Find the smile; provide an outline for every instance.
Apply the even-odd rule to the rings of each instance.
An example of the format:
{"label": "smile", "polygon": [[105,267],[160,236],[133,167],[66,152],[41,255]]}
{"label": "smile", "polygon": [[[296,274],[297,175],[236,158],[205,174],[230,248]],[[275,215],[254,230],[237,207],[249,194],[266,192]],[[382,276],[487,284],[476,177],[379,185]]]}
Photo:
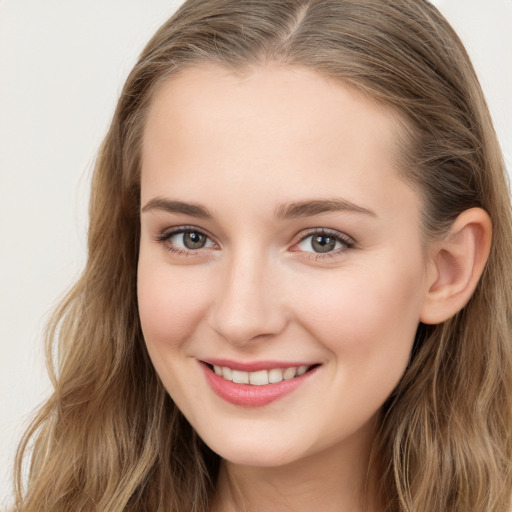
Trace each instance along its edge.
{"label": "smile", "polygon": [[225,380],[240,384],[249,384],[259,386],[282,382],[284,380],[289,380],[304,374],[310,367],[306,365],[302,365],[297,367],[279,368],[275,368],[268,370],[262,370],[250,372],[246,371],[236,370],[226,366],[222,366],[213,365],[214,372]]}
{"label": "smile", "polygon": [[283,397],[294,391],[313,376],[322,365],[316,364],[305,364],[261,363],[247,364],[219,361],[199,361],[207,382],[214,393],[225,401],[238,406],[252,407],[263,406]]}

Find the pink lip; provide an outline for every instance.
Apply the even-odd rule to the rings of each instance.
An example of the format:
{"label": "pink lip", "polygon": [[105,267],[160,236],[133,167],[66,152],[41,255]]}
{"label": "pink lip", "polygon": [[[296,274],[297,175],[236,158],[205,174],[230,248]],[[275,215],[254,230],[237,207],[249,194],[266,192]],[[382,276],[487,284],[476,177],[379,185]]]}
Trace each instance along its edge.
{"label": "pink lip", "polygon": [[246,362],[234,361],[226,359],[205,359],[201,361],[213,366],[228,367],[232,369],[240,371],[253,372],[263,370],[268,370],[276,368],[280,368],[282,369],[294,367],[305,366],[309,367],[317,363],[308,362],[274,361],[264,361]]}
{"label": "pink lip", "polygon": [[[238,406],[255,407],[266,405],[292,392],[304,383],[314,373],[316,373],[316,367],[302,375],[289,380],[284,380],[280,382],[261,386],[246,384],[239,384],[226,380],[212,371],[208,365],[203,362],[200,363],[208,383],[214,392],[220,397],[228,402]],[[278,365],[274,362],[269,366],[258,369],[279,368],[291,367],[287,365]],[[240,365],[222,364],[217,366],[228,366],[234,369],[239,369],[243,371],[259,371],[257,370],[242,370]]]}

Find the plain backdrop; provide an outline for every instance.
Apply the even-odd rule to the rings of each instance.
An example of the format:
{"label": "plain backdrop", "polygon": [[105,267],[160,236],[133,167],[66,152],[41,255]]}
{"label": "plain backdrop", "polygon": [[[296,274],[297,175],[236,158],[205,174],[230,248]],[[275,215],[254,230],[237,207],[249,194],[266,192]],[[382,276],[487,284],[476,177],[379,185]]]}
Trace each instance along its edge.
{"label": "plain backdrop", "polygon": [[[42,331],[49,313],[77,277],[84,264],[87,221],[87,199],[91,169],[97,149],[106,130],[123,82],[142,47],[159,25],[173,13],[181,0],[0,0],[0,374],[0,507],[9,501],[12,465],[16,444],[34,409],[49,393],[49,384],[45,373]],[[472,57],[487,97],[509,169],[512,164],[512,0],[436,0],[436,4],[457,30]]]}

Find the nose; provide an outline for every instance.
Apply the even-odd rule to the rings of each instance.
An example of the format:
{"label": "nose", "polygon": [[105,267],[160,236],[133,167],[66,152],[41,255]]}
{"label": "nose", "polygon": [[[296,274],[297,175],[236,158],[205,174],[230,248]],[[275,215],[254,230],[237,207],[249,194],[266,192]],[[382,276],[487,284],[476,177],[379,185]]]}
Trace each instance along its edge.
{"label": "nose", "polygon": [[231,344],[241,346],[249,342],[268,339],[279,334],[285,329],[287,322],[287,316],[281,291],[278,272],[264,257],[256,257],[254,255],[245,257],[241,255],[232,259],[218,275],[218,284],[213,303],[210,316],[210,324],[213,329]]}

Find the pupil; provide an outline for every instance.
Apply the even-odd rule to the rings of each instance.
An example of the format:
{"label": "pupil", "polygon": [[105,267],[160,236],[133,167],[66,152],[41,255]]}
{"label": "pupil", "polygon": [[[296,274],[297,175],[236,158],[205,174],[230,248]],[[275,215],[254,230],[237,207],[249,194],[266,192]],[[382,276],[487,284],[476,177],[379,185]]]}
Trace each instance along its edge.
{"label": "pupil", "polygon": [[318,235],[313,237],[312,241],[312,245],[313,249],[317,252],[323,253],[328,252],[334,249],[336,241],[333,237],[324,235]]}
{"label": "pupil", "polygon": [[203,234],[195,232],[185,232],[183,242],[188,249],[195,249],[202,248],[205,244],[206,238]]}

